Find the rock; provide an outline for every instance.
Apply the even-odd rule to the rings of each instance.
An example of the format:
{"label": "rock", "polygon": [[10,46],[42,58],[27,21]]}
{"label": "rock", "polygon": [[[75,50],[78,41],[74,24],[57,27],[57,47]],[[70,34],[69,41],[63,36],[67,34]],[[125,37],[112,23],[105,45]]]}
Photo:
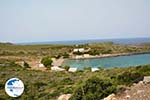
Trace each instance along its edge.
{"label": "rock", "polygon": [[143,81],[140,81],[139,84],[143,84]]}
{"label": "rock", "polygon": [[143,90],[137,90],[137,94],[139,94],[143,92]]}
{"label": "rock", "polygon": [[40,63],[39,66],[40,67],[44,67],[44,65]]}
{"label": "rock", "polygon": [[150,76],[144,76],[143,83],[150,83]]}
{"label": "rock", "polygon": [[57,100],[69,100],[69,99],[71,96],[71,94],[64,94],[60,96],[59,96]]}
{"label": "rock", "polygon": [[133,86],[136,86],[138,84],[134,83],[133,82]]}
{"label": "rock", "polygon": [[117,100],[116,97],[116,95],[114,94],[112,94],[107,97],[103,99],[105,100]]}
{"label": "rock", "polygon": [[130,97],[130,95],[126,95],[126,99],[129,99]]}

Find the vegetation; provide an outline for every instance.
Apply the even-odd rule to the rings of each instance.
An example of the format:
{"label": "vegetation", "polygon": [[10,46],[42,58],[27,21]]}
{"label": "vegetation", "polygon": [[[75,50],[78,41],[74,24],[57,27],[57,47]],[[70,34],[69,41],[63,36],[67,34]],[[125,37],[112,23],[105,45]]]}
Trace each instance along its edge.
{"label": "vegetation", "polygon": [[88,44],[88,47],[91,48],[91,51],[89,51],[89,54],[94,55],[104,54],[108,54],[123,53],[131,53],[135,52],[133,53],[138,52],[150,52],[150,45],[147,45],[148,43],[143,44],[139,45],[141,44],[137,45],[132,45],[134,46],[130,45],[125,45],[115,44],[112,42],[105,42],[101,43],[94,43]]}
{"label": "vegetation", "polygon": [[144,76],[140,73],[138,72],[131,72],[127,71],[129,72],[124,72],[118,75],[117,78],[118,83],[121,84],[129,85],[135,82],[137,81],[135,80],[140,81],[137,79],[142,79],[140,78]]}
{"label": "vegetation", "polygon": [[65,53],[63,54],[63,58],[69,58],[69,54]]}
{"label": "vegetation", "polygon": [[[129,86],[136,82],[142,80],[143,76],[147,76],[150,75],[150,65],[139,66],[135,67],[132,66],[127,68],[123,68],[101,69],[95,72],[91,72],[90,65],[82,71],[78,71],[74,73],[70,73],[65,71],[63,72],[54,72],[50,70],[43,71],[31,70],[28,69],[30,63],[24,63],[24,68],[14,62],[30,60],[26,62],[34,61],[38,61],[42,58],[41,62],[47,67],[51,67],[52,62],[51,58],[54,57],[58,59],[62,57],[63,58],[68,58],[72,52],[74,48],[78,47],[73,46],[69,45],[17,45],[9,43],[0,43],[0,100],[17,100],[15,99],[22,100],[52,100],[57,99],[58,96],[65,93],[65,94],[70,93],[72,94],[71,100],[80,100],[81,97],[84,100],[94,100],[101,99],[105,97],[110,93],[114,92],[120,89],[121,86]],[[90,51],[81,53],[79,52],[73,54],[77,55],[88,54],[93,55],[108,54],[123,53],[150,52],[150,44],[148,43],[137,45],[125,45],[115,44],[111,42],[106,42],[102,43],[96,43],[81,45],[77,46],[80,48],[90,48]],[[25,88],[23,95],[17,98],[11,98],[6,94],[4,89],[5,83],[8,79],[14,77],[18,77],[24,82]],[[68,66],[63,67],[67,70],[71,67]]]}
{"label": "vegetation", "polygon": [[47,56],[51,57],[56,55],[63,54],[67,51],[68,51],[73,48],[73,46],[61,45],[10,45],[6,44],[2,43],[4,44],[0,44],[0,56],[29,56],[38,57],[40,58],[42,56]]}
{"label": "vegetation", "polygon": [[50,68],[52,63],[52,61],[50,57],[46,57],[42,58],[41,62],[45,67]]}
{"label": "vegetation", "polygon": [[67,72],[69,70],[70,66],[64,66],[64,68]]}
{"label": "vegetation", "polygon": [[143,79],[141,77],[145,76],[150,75],[150,65],[139,66],[135,67],[121,68],[106,69],[102,69],[96,72],[84,71],[79,71],[75,73],[63,72],[53,72],[49,70],[42,72],[44,71],[29,70],[22,67],[14,63],[14,61],[10,60],[0,59],[0,78],[1,76],[0,85],[0,99],[3,100],[14,100],[17,98],[12,98],[10,97],[6,94],[4,89],[5,83],[8,79],[13,77],[17,77],[23,81],[25,86],[25,90],[23,94],[23,95],[18,98],[20,100],[46,100],[44,99],[52,100],[56,99],[59,95],[66,93],[70,93],[73,94],[71,98],[71,100],[75,100],[74,97],[77,100],[81,100],[78,98],[82,98],[82,100],[98,100],[94,98],[96,98],[101,99],[105,97],[110,93],[117,91],[122,86],[128,86],[132,85],[135,81],[139,81]]}
{"label": "vegetation", "polygon": [[107,96],[112,93],[114,93],[117,89],[115,85],[109,80],[103,79],[101,79],[97,77],[92,77],[90,78],[84,82],[83,83],[81,86],[77,87],[77,88],[70,99],[71,100],[99,100]]}
{"label": "vegetation", "polygon": [[79,55],[83,55],[84,53],[77,51],[79,52],[75,52],[72,54]]}
{"label": "vegetation", "polygon": [[90,72],[91,71],[91,67],[84,67],[84,71],[89,71]]}
{"label": "vegetation", "polygon": [[26,68],[31,68],[28,63],[24,61],[24,63],[23,67]]}
{"label": "vegetation", "polygon": [[[112,42],[104,42],[102,43],[92,43],[88,44],[80,45],[77,47],[76,47],[73,45],[17,45],[9,43],[1,43],[0,46],[0,55],[3,56],[32,56],[37,57],[44,56],[48,56],[52,57],[56,55],[61,55],[62,56],[67,57],[70,55],[65,55],[71,52],[74,48],[90,48],[92,49],[88,52],[85,52],[92,55],[107,54],[121,53],[144,52],[150,52],[150,43],[139,44],[131,45],[125,45],[115,44]],[[75,54],[80,55],[85,53],[77,52],[73,54]],[[57,56],[59,57],[61,56]]]}

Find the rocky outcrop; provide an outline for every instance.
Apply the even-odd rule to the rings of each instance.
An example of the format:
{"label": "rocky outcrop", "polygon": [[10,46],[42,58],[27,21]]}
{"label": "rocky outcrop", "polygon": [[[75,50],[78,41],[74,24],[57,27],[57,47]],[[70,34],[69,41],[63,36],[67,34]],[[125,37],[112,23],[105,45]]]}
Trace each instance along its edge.
{"label": "rocky outcrop", "polygon": [[134,86],[129,87],[129,89],[128,89],[122,93],[119,94],[119,93],[116,94],[116,98],[118,98],[115,100],[150,100],[150,84],[149,83],[145,84],[143,81],[140,81],[139,83],[132,85]]}
{"label": "rocky outcrop", "polygon": [[[149,81],[147,83],[147,76],[146,78],[146,84],[144,81],[140,81],[140,82],[136,84],[137,83],[132,84],[134,85],[130,87],[126,87],[125,90],[119,92],[115,94],[112,94],[102,100],[150,100],[150,85]],[[149,76],[148,79],[149,80]]]}

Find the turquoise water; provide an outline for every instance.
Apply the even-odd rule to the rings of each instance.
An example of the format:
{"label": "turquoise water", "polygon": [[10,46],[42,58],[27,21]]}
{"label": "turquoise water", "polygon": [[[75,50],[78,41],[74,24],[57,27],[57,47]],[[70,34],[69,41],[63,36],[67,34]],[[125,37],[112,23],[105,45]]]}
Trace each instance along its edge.
{"label": "turquoise water", "polygon": [[63,66],[68,65],[72,67],[78,68],[79,69],[83,69],[85,67],[97,67],[108,68],[119,67],[123,67],[134,66],[141,65],[150,64],[150,54],[136,54],[138,55],[122,56],[114,57],[106,58],[102,58],[88,59],[72,60],[68,60],[63,63]]}

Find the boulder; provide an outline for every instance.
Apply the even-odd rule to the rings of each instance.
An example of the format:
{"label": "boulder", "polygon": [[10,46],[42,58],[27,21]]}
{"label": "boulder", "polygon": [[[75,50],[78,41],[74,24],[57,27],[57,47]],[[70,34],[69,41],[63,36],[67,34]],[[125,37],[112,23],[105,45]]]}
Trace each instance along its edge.
{"label": "boulder", "polygon": [[60,96],[59,96],[57,100],[69,100],[69,99],[71,96],[71,94],[64,94]]}

